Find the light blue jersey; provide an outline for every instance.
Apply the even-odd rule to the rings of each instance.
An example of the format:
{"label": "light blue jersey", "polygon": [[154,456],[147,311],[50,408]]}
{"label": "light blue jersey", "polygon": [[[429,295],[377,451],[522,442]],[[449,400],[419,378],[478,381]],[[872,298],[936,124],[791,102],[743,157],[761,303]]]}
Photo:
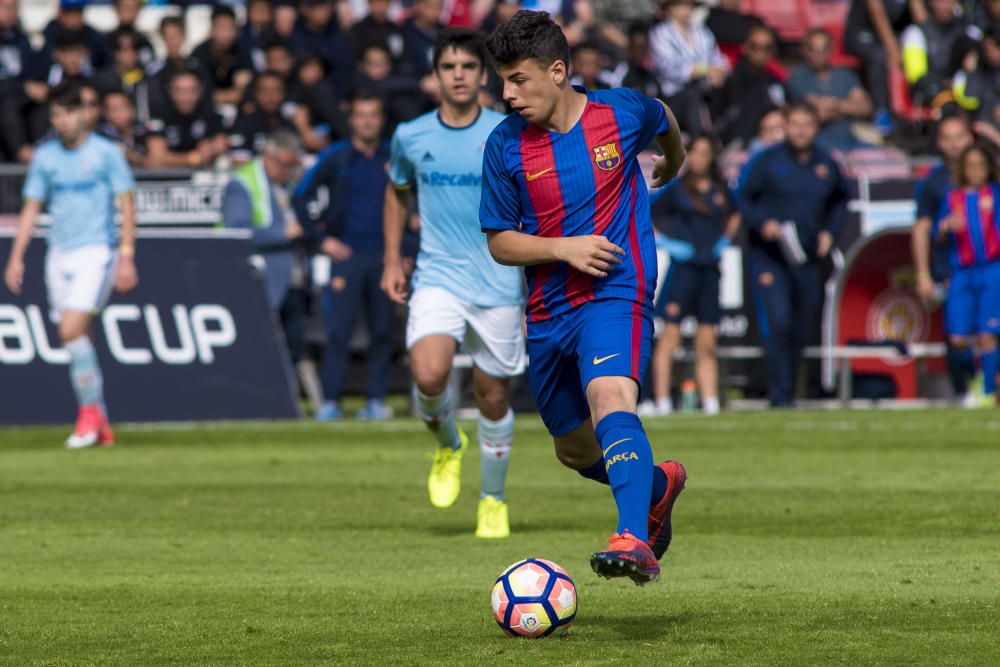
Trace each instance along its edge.
{"label": "light blue jersey", "polygon": [[517,305],[523,302],[523,283],[520,268],[498,265],[489,253],[486,238],[480,227],[479,214],[482,180],[483,153],[487,138],[505,116],[484,108],[472,124],[461,129],[445,125],[435,110],[398,126],[391,142],[390,179],[397,188],[417,187],[421,223],[420,249],[413,281],[414,289],[435,287],[447,290],[463,301],[482,307]]}
{"label": "light blue jersey", "polygon": [[114,245],[117,238],[115,196],[134,191],[135,185],[132,173],[119,147],[110,140],[91,133],[78,148],[68,149],[57,139],[48,141],[39,146],[31,162],[23,191],[23,198],[47,203],[52,222],[48,240],[50,246],[66,249],[95,244]]}

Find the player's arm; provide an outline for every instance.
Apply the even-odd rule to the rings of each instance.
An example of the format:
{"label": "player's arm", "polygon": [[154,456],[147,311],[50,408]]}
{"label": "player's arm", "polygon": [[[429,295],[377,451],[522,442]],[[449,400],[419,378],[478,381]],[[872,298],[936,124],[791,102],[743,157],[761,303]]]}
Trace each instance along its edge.
{"label": "player's arm", "polygon": [[381,281],[381,288],[393,302],[403,304],[407,300],[407,280],[402,259],[402,246],[408,212],[413,198],[411,188],[399,188],[391,182],[386,185],[384,200],[383,222],[384,230],[384,266]]}
{"label": "player's arm", "polygon": [[656,188],[664,186],[675,177],[683,165],[685,158],[685,154],[679,128],[675,118],[669,107],[661,100],[657,100],[663,107],[669,123],[669,129],[666,133],[655,136],[655,141],[662,152],[662,156],[654,159],[652,187]]}
{"label": "player's arm", "polygon": [[115,196],[120,218],[120,238],[118,252],[118,262],[115,279],[115,289],[120,292],[127,292],[135,288],[138,283],[137,269],[134,261],[136,237],[136,220],[134,200],[134,196],[131,191]]}
{"label": "player's arm", "polygon": [[502,265],[523,266],[555,262],[565,262],[578,271],[597,277],[604,277],[622,261],[618,258],[625,254],[621,248],[607,240],[604,236],[593,235],[551,238],[539,237],[512,230],[489,230],[487,234],[489,250],[495,261]]}
{"label": "player's arm", "polygon": [[15,294],[20,294],[22,289],[24,270],[24,256],[32,238],[43,203],[34,199],[25,199],[20,214],[16,233],[5,270],[5,282],[9,290]]}
{"label": "player's arm", "polygon": [[916,292],[922,298],[929,298],[933,295],[935,288],[930,267],[931,237],[932,220],[928,217],[924,216],[916,218],[911,234],[911,247],[912,257],[916,274]]}

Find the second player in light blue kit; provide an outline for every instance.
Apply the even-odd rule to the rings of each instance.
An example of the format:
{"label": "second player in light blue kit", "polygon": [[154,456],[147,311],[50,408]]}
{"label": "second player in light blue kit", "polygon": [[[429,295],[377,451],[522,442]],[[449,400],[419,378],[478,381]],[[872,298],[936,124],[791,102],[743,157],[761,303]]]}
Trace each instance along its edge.
{"label": "second player in light blue kit", "polygon": [[[482,460],[482,487],[476,535],[487,539],[509,536],[509,517],[503,493],[515,423],[508,392],[509,378],[523,373],[526,361],[522,329],[523,283],[520,269],[498,265],[492,258],[479,224],[483,153],[487,137],[504,116],[479,106],[478,99],[486,75],[484,45],[476,32],[452,28],[439,33],[433,52],[434,70],[442,101],[439,109],[399,126],[392,139],[389,188],[385,200],[385,267],[381,286],[392,299],[401,304],[409,301],[407,339],[419,411],[439,443],[427,485],[433,506],[445,508],[454,504],[460,490],[461,461],[469,440],[455,422],[455,398],[447,385],[456,352],[461,345],[474,361],[474,396],[480,412],[478,431]],[[417,192],[421,225],[421,245],[410,290],[400,251],[411,191]]]}
{"label": "second player in light blue kit", "polygon": [[[5,272],[5,284],[15,295],[21,293],[24,277],[24,255],[31,240],[39,214],[46,203],[52,219],[45,265],[45,278],[52,321],[58,324],[59,336],[70,357],[70,374],[79,409],[74,433],[65,441],[68,448],[113,445],[113,437],[104,404],[102,374],[90,335],[92,319],[106,303],[112,287],[128,292],[138,283],[134,260],[135,227],[133,197],[134,179],[121,150],[113,142],[90,132],[78,85],[68,82],[55,87],[49,97],[50,120],[58,136],[39,145],[31,162],[23,190],[24,201],[15,238]],[[121,214],[120,234],[116,224],[116,205]]]}

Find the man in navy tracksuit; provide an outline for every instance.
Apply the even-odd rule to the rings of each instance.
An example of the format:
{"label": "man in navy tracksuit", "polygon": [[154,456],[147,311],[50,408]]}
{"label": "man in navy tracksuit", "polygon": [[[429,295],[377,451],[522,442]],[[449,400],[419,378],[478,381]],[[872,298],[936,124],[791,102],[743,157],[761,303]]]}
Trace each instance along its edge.
{"label": "man in navy tracksuit", "polygon": [[293,201],[299,219],[315,221],[322,229],[321,251],[331,258],[331,277],[324,294],[327,340],[322,378],[325,401],[316,418],[325,421],[343,418],[340,401],[349,355],[350,336],[364,305],[369,339],[367,357],[369,369],[368,404],[358,415],[363,418],[383,419],[392,415],[384,403],[390,367],[394,306],[380,288],[383,252],[383,198],[388,179],[389,147],[380,139],[384,118],[383,101],[373,94],[361,92],[352,101],[349,119],[351,137],[326,149],[296,189]]}
{"label": "man in navy tracksuit", "polygon": [[793,400],[797,365],[805,342],[817,326],[821,312],[823,293],[820,262],[830,251],[844,224],[849,196],[847,186],[837,164],[829,154],[814,144],[819,124],[815,111],[803,105],[792,105],[787,112],[786,141],[760,152],[746,169],[739,196],[739,208],[750,231],[750,262],[753,287],[759,310],[759,327],[764,342],[769,398],[773,406],[788,406]]}

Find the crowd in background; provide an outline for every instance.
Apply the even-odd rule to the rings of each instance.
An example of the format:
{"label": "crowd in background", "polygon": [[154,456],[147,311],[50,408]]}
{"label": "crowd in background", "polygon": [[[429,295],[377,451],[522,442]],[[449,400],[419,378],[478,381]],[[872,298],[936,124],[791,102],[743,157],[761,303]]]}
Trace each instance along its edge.
{"label": "crowd in background", "polygon": [[[142,0],[118,0],[113,4],[119,26],[105,35],[84,22],[85,0],[61,0],[57,14],[33,42],[20,28],[17,0],[0,0],[0,157],[9,162],[30,160],[33,145],[48,133],[45,99],[51,87],[67,79],[87,85],[97,99],[100,131],[123,143],[134,166],[208,166],[225,154],[240,161],[260,150],[267,131],[281,126],[293,130],[312,153],[347,135],[346,104],[358,89],[374,90],[386,100],[385,137],[399,124],[433,107],[436,94],[429,53],[436,32],[449,23],[489,30],[521,8],[544,9],[560,19],[571,45],[574,82],[592,88],[628,86],[668,101],[686,133],[717,136],[725,145],[749,146],[764,115],[790,102],[803,101],[818,111],[823,127],[820,144],[842,150],[879,143],[896,131],[901,93],[909,105],[946,115],[960,109],[975,117],[977,133],[1000,144],[1000,0],[852,0],[841,36],[822,28],[813,29],[796,45],[785,43],[763,18],[741,10],[741,0],[720,0],[708,9],[690,0],[615,2],[608,0],[249,0],[215,5],[207,40],[189,49],[182,8],[162,19],[155,35],[137,30]],[[503,109],[498,81],[492,79],[482,102]],[[834,66],[856,56],[855,69]]]}
{"label": "crowd in background", "polygon": [[[144,5],[138,0],[114,1],[119,26],[105,35],[83,22],[84,0],[61,0],[57,14],[33,44],[20,28],[17,0],[0,0],[0,159],[26,163],[38,142],[50,136],[45,99],[53,86],[68,80],[79,82],[91,126],[120,144],[133,167],[238,167],[222,208],[225,224],[252,228],[258,248],[282,273],[269,284],[270,303],[283,322],[293,362],[303,361],[308,313],[325,311],[324,381],[313,380],[316,406],[335,404],[343,391],[349,338],[363,309],[369,330],[369,402],[362,416],[383,417],[392,332],[398,330],[392,306],[377,285],[383,245],[381,218],[389,138],[397,125],[432,109],[438,101],[431,57],[435,35],[448,24],[490,30],[522,8],[546,10],[560,21],[570,42],[572,83],[594,89],[625,86],[666,101],[689,139],[707,139],[713,163],[724,147],[751,153],[785,139],[788,109],[806,109],[820,126],[814,144],[827,151],[845,151],[894,141],[902,124],[961,115],[982,139],[1000,145],[1000,0],[852,0],[842,29],[811,27],[795,45],[783,40],[764,17],[743,11],[740,0],[720,0],[709,8],[689,0],[402,0],[249,0],[212,6],[207,40],[190,49],[183,6],[161,19],[155,36],[135,28]],[[316,309],[307,289],[311,253],[325,258],[335,267],[323,283],[322,309]],[[479,102],[504,111],[501,83],[491,71]],[[318,155],[317,166],[296,186],[293,165],[299,150]],[[266,178],[274,187],[271,199],[254,200],[254,178]],[[764,217],[749,223],[751,241],[769,230]],[[668,360],[680,338],[674,329],[659,357]],[[775,313],[788,312],[788,331],[801,307],[782,303]],[[780,379],[784,389],[776,404],[791,401],[790,379]],[[833,241],[827,239],[810,262],[823,257]],[[265,225],[255,212],[260,207],[273,212]],[[721,225],[734,210],[727,203],[718,215]],[[802,214],[818,220],[829,213],[819,210]],[[656,387],[658,403],[671,388]],[[706,187],[725,187],[704,176]],[[821,175],[839,170],[818,165]],[[803,340],[784,346],[799,351]],[[842,192],[836,206],[847,206]]]}

